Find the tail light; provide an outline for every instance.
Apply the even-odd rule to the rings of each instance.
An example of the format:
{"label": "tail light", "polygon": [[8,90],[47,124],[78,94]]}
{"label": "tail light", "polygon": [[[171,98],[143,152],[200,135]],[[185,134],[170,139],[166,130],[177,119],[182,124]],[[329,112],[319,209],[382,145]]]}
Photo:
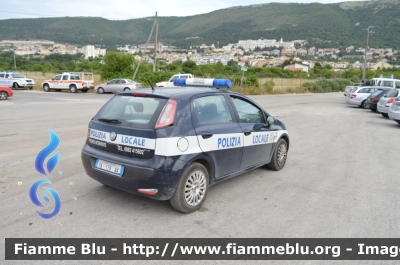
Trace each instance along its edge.
{"label": "tail light", "polygon": [[377,99],[378,98],[375,97],[371,98],[371,101],[376,101]]}
{"label": "tail light", "polygon": [[351,99],[355,98],[357,95],[356,94],[352,94],[351,97]]}
{"label": "tail light", "polygon": [[136,92],[132,93],[132,96],[137,97],[145,97],[148,95],[145,93],[139,93]]}
{"label": "tail light", "polygon": [[174,122],[175,115],[176,111],[176,101],[170,99],[166,104],[163,109],[161,113],[155,126],[155,128],[159,128],[169,126],[173,124]]}
{"label": "tail light", "polygon": [[395,98],[390,98],[387,103],[388,104],[390,104],[394,102]]}

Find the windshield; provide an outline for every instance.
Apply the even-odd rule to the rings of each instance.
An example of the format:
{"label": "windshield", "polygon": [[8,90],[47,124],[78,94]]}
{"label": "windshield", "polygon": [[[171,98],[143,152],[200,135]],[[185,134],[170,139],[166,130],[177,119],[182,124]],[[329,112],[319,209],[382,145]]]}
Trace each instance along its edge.
{"label": "windshield", "polygon": [[167,99],[145,97],[123,96],[116,95],[106,104],[96,116],[95,119],[101,122],[112,124],[116,126],[121,126],[135,128],[140,128],[149,129],[154,128],[155,124],[162,109],[167,101]]}
{"label": "windshield", "polygon": [[20,74],[12,74],[10,75],[14,78],[24,78],[26,77]]}
{"label": "windshield", "polygon": [[377,96],[383,92],[382,90],[377,90],[379,91],[376,91],[370,95],[370,97],[374,97]]}

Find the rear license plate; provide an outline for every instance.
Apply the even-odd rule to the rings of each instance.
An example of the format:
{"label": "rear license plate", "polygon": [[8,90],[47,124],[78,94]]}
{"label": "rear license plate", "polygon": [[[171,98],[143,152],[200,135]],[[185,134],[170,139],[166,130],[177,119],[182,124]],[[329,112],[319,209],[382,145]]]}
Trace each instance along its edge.
{"label": "rear license plate", "polygon": [[124,171],[124,166],[110,162],[101,159],[97,159],[95,165],[95,167],[96,169],[112,173],[117,175],[122,176],[122,175]]}

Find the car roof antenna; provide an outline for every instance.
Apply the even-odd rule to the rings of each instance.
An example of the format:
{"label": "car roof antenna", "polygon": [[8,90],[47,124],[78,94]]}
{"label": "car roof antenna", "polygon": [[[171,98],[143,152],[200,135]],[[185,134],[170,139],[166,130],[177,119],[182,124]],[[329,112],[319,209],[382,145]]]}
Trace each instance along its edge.
{"label": "car roof antenna", "polygon": [[153,91],[155,90],[153,86],[150,81],[146,78],[144,76],[144,79],[148,82],[151,87]]}

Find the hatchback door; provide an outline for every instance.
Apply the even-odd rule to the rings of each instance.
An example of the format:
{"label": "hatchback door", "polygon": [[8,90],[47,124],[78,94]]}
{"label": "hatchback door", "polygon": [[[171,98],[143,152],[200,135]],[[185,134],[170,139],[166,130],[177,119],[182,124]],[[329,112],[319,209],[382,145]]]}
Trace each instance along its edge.
{"label": "hatchback door", "polygon": [[273,138],[273,133],[268,129],[269,127],[266,122],[266,119],[264,115],[264,111],[253,103],[243,97],[234,95],[230,96],[235,108],[239,124],[243,131],[244,145],[242,161],[239,169],[242,170],[267,163],[269,161],[272,150]]}
{"label": "hatchback door", "polygon": [[132,95],[126,96],[116,95],[108,102],[92,120],[89,125],[87,144],[93,147],[107,152],[129,157],[143,159],[149,159],[153,157],[155,151],[156,133],[154,128],[162,109],[167,101],[167,99],[161,98],[154,98],[142,95],[138,96]]}
{"label": "hatchback door", "polygon": [[215,179],[224,177],[239,170],[242,157],[243,145],[243,135],[241,127],[235,120],[226,98],[224,94],[214,94],[197,96],[192,98],[192,117],[193,123],[201,150],[212,158],[215,164]]}

